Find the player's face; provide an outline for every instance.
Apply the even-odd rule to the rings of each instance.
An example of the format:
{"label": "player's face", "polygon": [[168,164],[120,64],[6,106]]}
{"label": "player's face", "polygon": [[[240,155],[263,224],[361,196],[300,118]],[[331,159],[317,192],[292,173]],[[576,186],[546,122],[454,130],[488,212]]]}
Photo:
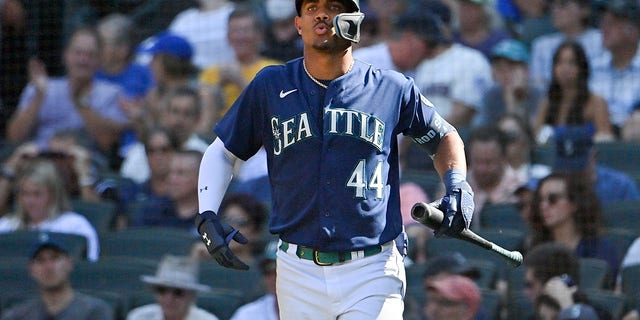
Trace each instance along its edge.
{"label": "player's face", "polygon": [[35,279],[41,289],[46,290],[55,290],[60,288],[68,283],[69,275],[72,269],[72,259],[66,254],[56,249],[45,247],[38,252],[34,258],[29,264],[30,275]]}
{"label": "player's face", "polygon": [[345,50],[350,44],[349,41],[342,39],[337,36],[333,27],[333,20],[335,16],[341,13],[345,13],[347,9],[345,5],[342,1],[321,0],[307,0],[302,3],[301,10],[301,16],[295,18],[296,27],[306,47],[311,47],[320,51],[333,52]]}

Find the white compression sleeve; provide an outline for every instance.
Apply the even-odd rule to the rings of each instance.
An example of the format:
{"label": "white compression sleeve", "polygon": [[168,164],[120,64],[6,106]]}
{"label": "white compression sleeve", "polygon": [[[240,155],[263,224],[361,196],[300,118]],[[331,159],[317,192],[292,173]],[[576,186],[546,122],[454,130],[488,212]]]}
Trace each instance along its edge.
{"label": "white compression sleeve", "polygon": [[224,143],[218,138],[208,147],[203,156],[200,166],[198,182],[199,213],[209,210],[217,213],[225,193],[232,178],[234,165],[238,158],[225,148]]}

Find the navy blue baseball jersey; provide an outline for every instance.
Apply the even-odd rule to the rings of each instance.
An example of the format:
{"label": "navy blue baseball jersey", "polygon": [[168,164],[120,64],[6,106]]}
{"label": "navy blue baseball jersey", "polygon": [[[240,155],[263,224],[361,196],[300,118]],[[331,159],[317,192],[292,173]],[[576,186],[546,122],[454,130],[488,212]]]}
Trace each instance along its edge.
{"label": "navy blue baseball jersey", "polygon": [[410,136],[434,153],[442,137],[431,125],[450,127],[435,111],[429,101],[422,96],[412,80],[395,71],[375,69],[369,64],[356,60],[350,72],[330,82],[326,90],[313,82],[303,69],[303,59],[299,58],[281,66],[269,66],[258,73],[225,116],[216,126],[215,131],[228,150],[241,159],[247,160],[263,146],[266,150],[272,195],[272,212],[269,226],[271,233],[277,233],[285,241],[315,248],[322,251],[353,250],[394,240],[402,229],[398,189],[399,177],[397,135],[401,133]]}

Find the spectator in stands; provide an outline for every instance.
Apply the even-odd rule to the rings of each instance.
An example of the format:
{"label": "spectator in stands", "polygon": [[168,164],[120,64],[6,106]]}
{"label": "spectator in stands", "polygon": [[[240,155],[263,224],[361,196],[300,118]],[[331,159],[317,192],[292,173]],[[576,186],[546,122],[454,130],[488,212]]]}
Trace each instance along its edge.
{"label": "spectator in stands", "polygon": [[556,150],[554,170],[557,171],[574,173],[587,179],[588,182],[594,186],[596,195],[602,207],[606,207],[609,204],[627,200],[640,200],[640,193],[633,178],[621,171],[601,165],[597,163],[597,148],[593,142],[593,128],[589,126],[568,126],[556,128],[556,137],[555,142]]}
{"label": "spectator in stands", "polygon": [[197,236],[197,232],[193,220],[198,212],[198,203],[197,180],[202,153],[198,151],[188,150],[181,150],[174,153],[171,157],[167,182],[169,186],[167,189],[167,196],[172,201],[145,201],[140,209],[139,213],[135,214],[131,222],[133,226],[159,226],[180,228],[191,231]]}
{"label": "spectator in stands", "polygon": [[40,230],[76,234],[86,237],[87,241],[87,259],[91,261],[97,261],[99,256],[99,241],[96,230],[85,217],[72,211],[68,190],[65,187],[65,182],[60,172],[54,163],[48,159],[38,159],[32,161],[16,175],[16,183],[17,193],[15,211],[0,218],[0,232],[10,232],[20,230]]}
{"label": "spectator in stands", "polygon": [[[231,193],[224,198],[219,209],[219,215],[221,220],[235,226],[238,231],[248,239],[248,244],[230,243],[229,245],[231,249],[238,258],[248,262],[251,265],[257,262],[264,246],[265,227],[267,222],[268,216],[267,210],[264,205],[251,195],[238,193]],[[192,252],[192,256],[202,259],[211,259],[203,243],[199,242],[194,245]]]}
{"label": "spectator in stands", "polygon": [[2,166],[4,180],[0,181],[0,212],[3,214],[13,205],[16,189],[12,183],[17,173],[21,172],[34,158],[47,159],[52,161],[63,178],[65,189],[72,199],[81,199],[91,201],[99,201],[99,196],[95,189],[100,169],[107,169],[107,164],[99,161],[100,156],[83,146],[78,140],[78,136],[73,131],[59,131],[51,139],[45,149],[32,142],[26,142],[15,147],[7,157]]}
{"label": "spectator in stands", "polygon": [[590,27],[591,19],[591,0],[550,0],[552,23],[558,32],[546,35],[542,35],[534,40],[531,47],[532,58],[530,66],[530,78],[537,87],[542,88],[547,88],[551,80],[553,68],[552,66],[553,56],[556,50],[561,43],[568,40],[578,42],[586,51],[588,64],[592,64],[593,59],[600,55],[602,51],[601,35],[598,30]]}
{"label": "spectator in stands", "polygon": [[426,304],[424,305],[423,314],[429,320],[443,319],[456,320],[470,320],[475,318],[480,307],[482,297],[476,284],[469,278],[459,275],[447,275],[435,278],[429,281],[426,287],[427,291]]}
{"label": "spectator in stands", "polygon": [[631,113],[634,106],[640,99],[640,90],[636,90],[640,85],[640,52],[638,44],[640,40],[640,7],[636,0],[611,0],[606,2],[605,9],[599,26],[602,33],[602,46],[607,50],[592,63],[592,76],[590,80],[590,86],[595,93],[603,97],[607,102],[612,123],[618,129],[623,127]]}
{"label": "spectator in stands", "polygon": [[540,36],[552,33],[556,31],[553,25],[549,11],[549,1],[545,0],[512,0],[513,4],[515,5],[520,16],[520,21],[515,24],[511,29],[517,39],[521,40],[529,49],[533,41]]}
{"label": "spectator in stands", "polygon": [[265,0],[265,9],[267,17],[267,26],[265,32],[265,39],[261,53],[264,57],[278,61],[288,61],[302,56],[302,43],[295,27],[290,23],[296,14],[295,8],[292,4],[290,0]]}
{"label": "spectator in stands", "polygon": [[482,101],[482,97],[492,84],[491,68],[487,58],[480,51],[452,42],[448,27],[440,19],[435,19],[430,24],[430,28],[425,28],[425,38],[429,39],[427,49],[426,57],[416,68],[415,82],[422,92],[438,109],[441,115],[451,123],[459,127],[469,126]]}
{"label": "spectator in stands", "polygon": [[517,115],[529,124],[535,117],[539,102],[543,94],[542,90],[530,84],[528,80],[528,71],[529,55],[528,50],[523,43],[513,39],[507,39],[498,43],[491,51],[491,67],[494,84],[483,96],[481,105],[473,121],[474,126],[484,126],[494,123],[503,115],[507,113]]}
{"label": "spectator in stands", "polygon": [[[532,304],[538,306],[542,304],[555,306],[555,311],[563,315],[565,310],[577,306],[587,306],[591,305],[585,294],[579,288],[579,259],[572,250],[561,244],[552,242],[547,242],[533,247],[524,257],[526,293],[531,300]],[[593,319],[610,319],[608,312],[600,308],[589,307],[590,311],[596,310],[600,317]],[[540,315],[536,314],[535,319],[539,319]],[[539,300],[553,300],[545,302]],[[538,307],[535,311],[541,311]],[[571,319],[569,318],[557,318],[561,319]]]}
{"label": "spectator in stands", "polygon": [[80,135],[87,135],[96,148],[106,154],[117,144],[120,133],[124,127],[126,116],[119,107],[117,102],[120,92],[118,87],[108,83],[94,79],[95,73],[99,65],[100,40],[94,29],[82,28],[75,31],[65,50],[63,62],[67,70],[67,76],[62,78],[49,79],[43,63],[36,59],[30,60],[28,67],[30,83],[23,92],[18,109],[9,121],[7,136],[10,142],[17,143],[35,141],[43,148],[55,133],[62,130],[78,130]]}
{"label": "spectator in stands", "polygon": [[569,41],[559,45],[553,56],[552,78],[548,88],[547,95],[542,101],[538,109],[534,125],[537,141],[541,144],[546,143],[553,132],[553,128],[560,125],[578,125],[589,124],[595,127],[595,136],[593,137],[596,142],[611,141],[614,137],[606,101],[600,96],[594,93],[589,89],[588,82],[590,73],[589,64],[585,51],[579,43]]}
{"label": "spectator in stands", "polygon": [[[170,170],[171,158],[178,147],[177,143],[174,138],[170,135],[167,129],[160,127],[156,127],[147,131],[146,135],[142,137],[144,145],[144,150],[148,164],[149,171],[147,179],[140,182],[142,191],[142,198],[136,200],[141,201],[146,201],[152,198],[166,196],[169,192],[170,185],[168,179]],[[136,169],[142,170],[141,166]]]}
{"label": "spectator in stands", "polygon": [[[169,33],[164,32],[157,35],[141,45],[141,51],[151,55],[150,67],[155,86],[151,88],[146,97],[144,103],[136,106],[132,105],[128,108],[139,108],[142,110],[136,111],[128,111],[135,113],[143,113],[143,123],[137,123],[137,132],[143,131],[147,128],[159,123],[163,113],[166,108],[169,98],[175,89],[184,86],[196,86],[193,78],[197,75],[198,69],[190,62],[193,55],[193,47],[184,37]],[[203,111],[203,118],[209,116],[213,113],[207,113]]]}
{"label": "spectator in stands", "polygon": [[[122,14],[110,14],[99,21],[97,28],[102,43],[101,66],[96,75],[97,79],[103,80],[120,86],[123,94],[119,101],[121,106],[131,122],[139,122],[142,114],[136,105],[142,103],[152,84],[152,77],[148,67],[132,62],[132,50],[134,43],[133,37],[134,25],[133,20]],[[138,140],[133,130],[135,126],[129,126],[120,139],[120,149],[118,153],[120,157],[124,157],[128,148]]]}
{"label": "spectator in stands", "polygon": [[219,320],[216,316],[203,309],[196,307],[196,301],[197,293],[210,291],[210,287],[206,285],[198,283],[199,271],[198,261],[182,256],[165,255],[160,262],[155,275],[142,275],[141,280],[146,283],[155,294],[156,303],[145,305],[134,309],[129,312],[126,319],[131,320],[165,319],[206,320]]}
{"label": "spectator in stands", "polygon": [[[178,150],[192,150],[204,152],[209,144],[203,139],[199,137],[195,130],[198,122],[202,114],[202,107],[201,98],[198,91],[186,86],[175,88],[167,99],[167,105],[162,111],[159,125],[166,129],[171,138],[172,142],[177,143]],[[129,150],[120,169],[121,174],[126,177],[132,178],[136,182],[141,183],[150,177],[150,172],[148,164],[147,154],[143,143],[136,143]]]}
{"label": "spectator in stands", "polygon": [[597,258],[607,262],[613,275],[617,274],[619,266],[619,256],[615,247],[603,235],[604,230],[600,205],[592,187],[586,180],[576,175],[553,173],[540,181],[534,194],[531,210],[531,218],[532,246],[551,241],[562,245],[570,249],[580,258]]}
{"label": "spectator in stands", "polygon": [[505,114],[499,119],[497,124],[499,129],[503,131],[507,139],[506,153],[507,161],[511,167],[515,170],[520,181],[527,183],[532,180],[537,181],[550,173],[552,168],[547,165],[534,163],[532,158],[533,150],[535,143],[532,130],[528,123],[519,116],[514,114]]}
{"label": "spectator in stands", "polygon": [[495,12],[491,8],[493,2],[485,0],[458,0],[459,24],[457,30],[454,34],[454,41],[480,51],[489,59],[492,49],[495,45],[503,40],[511,38],[510,34],[505,29],[493,25],[492,17]]}
{"label": "spectator in stands", "polygon": [[475,194],[474,198],[476,214],[474,218],[473,226],[478,227],[480,219],[480,213],[485,204],[515,203],[516,199],[513,192],[524,183],[518,176],[514,169],[509,165],[507,155],[507,142],[505,134],[496,126],[476,128],[472,131],[468,142],[469,158],[469,165],[468,180],[473,189]]}
{"label": "spectator in stands", "polygon": [[264,295],[254,301],[239,307],[234,313],[230,320],[253,320],[257,319],[270,320],[276,320],[280,319],[276,293],[276,255],[278,248],[278,240],[272,240],[266,246],[262,257],[259,262],[259,268],[262,275],[262,281],[265,291]]}
{"label": "spectator in stands", "polygon": [[102,300],[76,291],[71,284],[70,275],[73,270],[74,262],[63,239],[52,233],[40,233],[30,255],[28,265],[29,273],[37,284],[39,293],[37,298],[19,304],[3,312],[1,319],[6,320],[41,319],[82,320],[114,320],[113,308]]}
{"label": "spectator in stands", "polygon": [[393,34],[392,29],[393,21],[405,11],[411,1],[407,0],[386,1],[384,0],[370,0],[366,2],[367,8],[374,12],[377,18],[378,24],[378,32],[380,40],[384,41],[390,38]]}
{"label": "spectator in stands", "polygon": [[169,30],[174,33],[185,37],[194,47],[194,56],[190,59],[198,68],[203,69],[212,65],[222,64],[233,61],[233,50],[227,39],[228,26],[227,22],[230,14],[233,10],[235,6],[234,1],[224,0],[197,0],[198,7],[188,9],[178,14],[171,23]]}
{"label": "spectator in stands", "polygon": [[224,97],[224,104],[215,116],[217,120],[224,115],[243,90],[259,71],[268,65],[281,64],[282,62],[262,57],[260,51],[263,41],[263,26],[251,6],[239,6],[229,16],[227,36],[229,42],[233,49],[235,59],[223,64],[209,65],[200,75],[200,82],[209,87]]}
{"label": "spectator in stands", "polygon": [[[354,57],[371,64],[376,68],[381,69],[389,69],[397,71],[411,77],[415,76],[416,68],[422,60],[427,57],[429,44],[433,42],[432,30],[437,27],[435,23],[437,17],[425,12],[415,12],[411,11],[401,15],[394,21],[393,28],[394,36],[371,46],[358,49],[354,51]],[[442,5],[447,10],[449,9]]]}

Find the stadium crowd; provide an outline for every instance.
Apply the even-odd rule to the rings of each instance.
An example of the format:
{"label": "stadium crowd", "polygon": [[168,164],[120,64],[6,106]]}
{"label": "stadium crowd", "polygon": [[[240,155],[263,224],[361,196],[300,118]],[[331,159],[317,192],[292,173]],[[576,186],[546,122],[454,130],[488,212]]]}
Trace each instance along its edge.
{"label": "stadium crowd", "polygon": [[[0,319],[22,319],[39,316],[58,319],[91,319],[91,307],[106,319],[145,319],[153,315],[186,319],[277,319],[277,298],[274,293],[273,237],[268,231],[270,190],[264,150],[234,169],[235,178],[219,215],[249,238],[249,245],[231,248],[253,267],[248,273],[231,273],[215,265],[198,239],[193,220],[198,213],[197,178],[202,154],[215,137],[212,128],[251,80],[265,66],[285,63],[302,55],[302,45],[292,20],[296,14],[293,0],[178,0],[174,1],[108,0],[0,0],[0,289]],[[411,220],[409,211],[414,202],[440,198],[444,190],[425,151],[417,149],[410,139],[399,137],[402,171],[401,205],[409,240],[405,319],[640,319],[640,109],[640,0],[360,0],[365,17],[353,56],[380,69],[392,69],[413,78],[421,91],[465,139],[470,183],[475,193],[474,231],[511,250],[521,250],[526,263],[515,270],[481,249],[464,246],[461,241],[432,238],[432,231]],[[77,235],[86,240],[80,255],[61,234]],[[11,235],[22,234],[21,254],[8,255]],[[184,273],[189,282],[174,282],[167,267]],[[113,263],[141,265],[125,271]]]}

